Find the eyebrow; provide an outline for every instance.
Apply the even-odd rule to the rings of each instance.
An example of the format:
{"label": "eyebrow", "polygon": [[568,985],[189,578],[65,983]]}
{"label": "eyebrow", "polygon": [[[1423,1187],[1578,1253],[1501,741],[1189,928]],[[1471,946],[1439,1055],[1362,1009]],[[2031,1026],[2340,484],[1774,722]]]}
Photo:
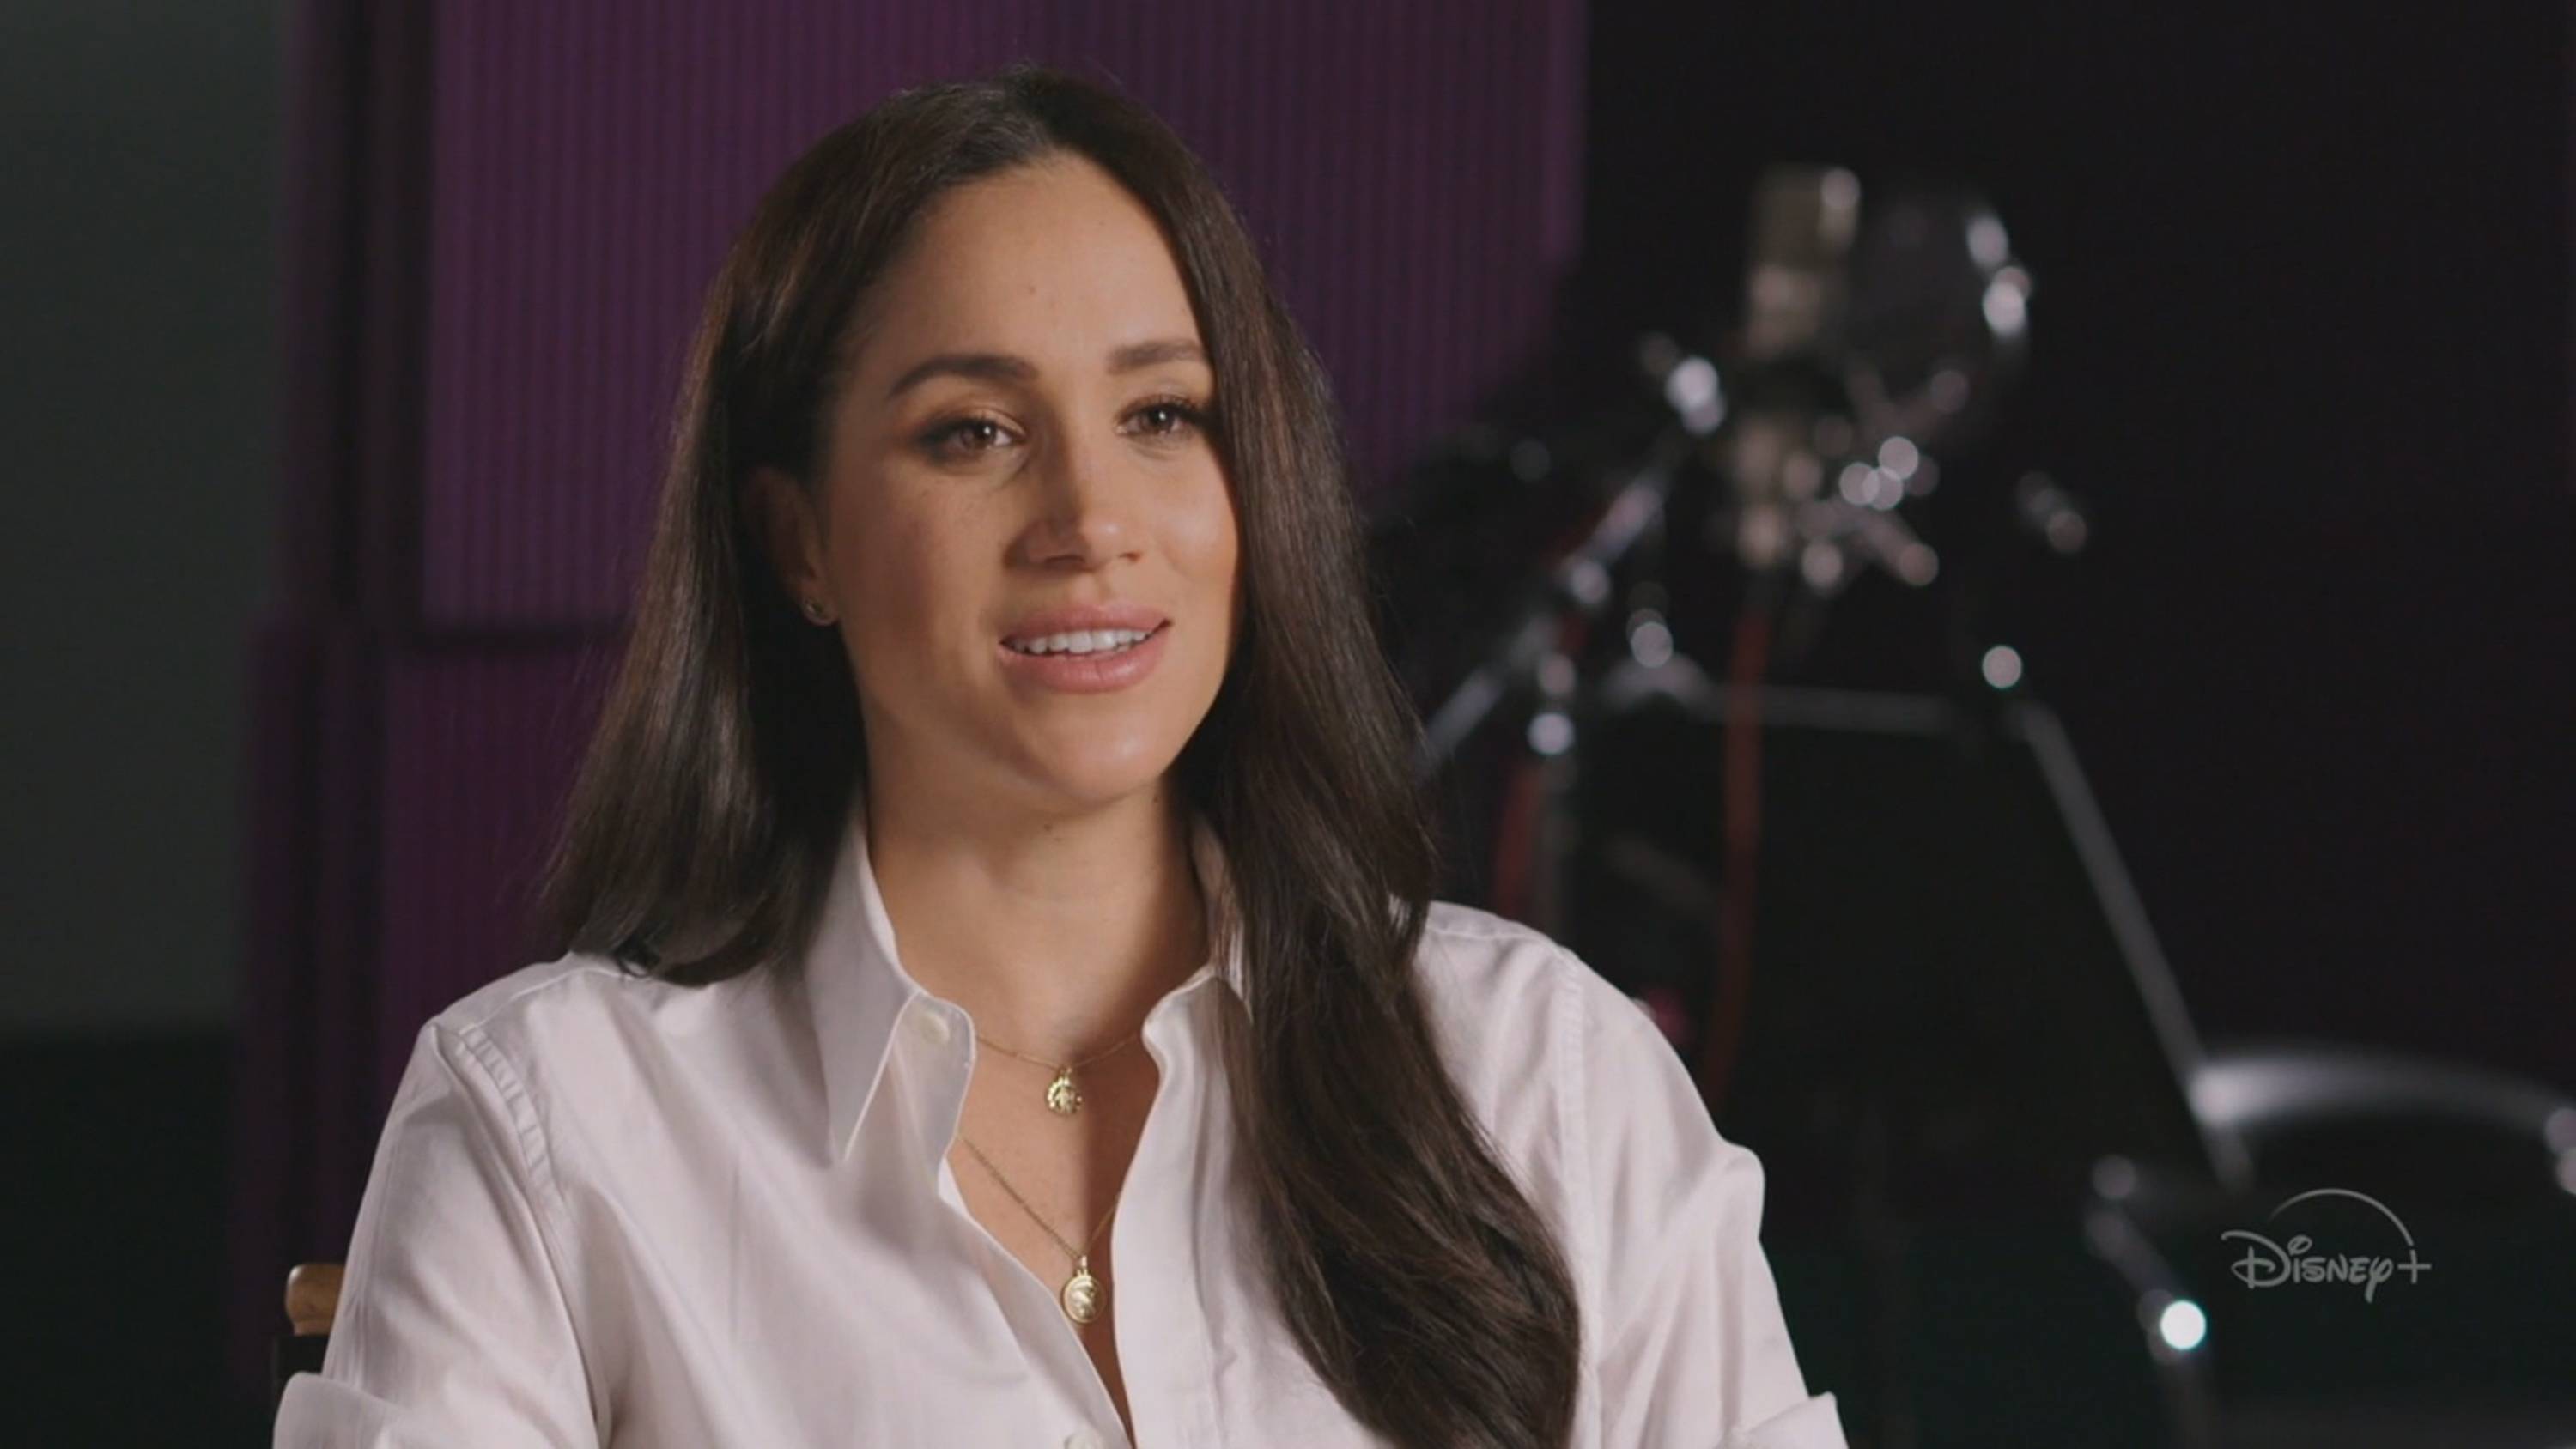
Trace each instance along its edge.
{"label": "eyebrow", "polygon": [[[1026,382],[1036,375],[1035,365],[1015,355],[994,353],[951,353],[932,356],[910,368],[893,383],[885,396],[890,401],[933,376],[946,375],[994,381]],[[1165,338],[1127,344],[1111,350],[1107,360],[1110,373],[1121,374],[1168,362],[1187,361],[1207,362],[1204,351],[1196,341],[1183,338]]]}

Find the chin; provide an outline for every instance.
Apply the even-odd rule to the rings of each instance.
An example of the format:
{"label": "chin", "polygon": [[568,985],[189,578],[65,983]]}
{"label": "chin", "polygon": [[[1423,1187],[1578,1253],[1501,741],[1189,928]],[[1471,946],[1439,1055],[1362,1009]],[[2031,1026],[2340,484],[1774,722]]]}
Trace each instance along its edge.
{"label": "chin", "polygon": [[1182,739],[1100,741],[1087,746],[1036,742],[1024,758],[1023,774],[1042,790],[1077,808],[1101,807],[1159,786],[1177,759]]}
{"label": "chin", "polygon": [[1122,774],[1056,774],[1039,777],[1039,786],[1052,801],[1055,814],[1078,815],[1104,810],[1159,789],[1164,777],[1161,772],[1140,775]]}

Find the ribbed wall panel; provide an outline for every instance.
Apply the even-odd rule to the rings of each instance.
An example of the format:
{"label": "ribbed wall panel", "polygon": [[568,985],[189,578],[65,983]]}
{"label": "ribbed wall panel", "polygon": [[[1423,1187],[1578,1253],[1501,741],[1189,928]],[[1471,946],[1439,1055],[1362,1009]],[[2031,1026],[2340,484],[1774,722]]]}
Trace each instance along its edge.
{"label": "ribbed wall panel", "polygon": [[398,654],[386,662],[382,685],[384,706],[382,929],[374,951],[381,984],[376,996],[379,1100],[388,1100],[418,1026],[442,1007],[503,972],[536,959],[529,937],[534,894],[562,800],[615,658],[608,643],[567,643],[502,651],[452,649]]}
{"label": "ribbed wall panel", "polygon": [[904,83],[982,71],[1019,56],[1101,66],[1173,123],[1209,161],[1253,226],[1345,405],[1362,488],[1389,476],[1416,445],[1461,417],[1534,351],[1575,238],[1581,19],[1575,0],[1455,0],[1397,7],[1338,0],[1219,9],[1154,0],[1131,4],[853,5],[777,0],[761,5],[453,0],[434,8],[426,449],[420,537],[423,622],[431,626],[534,628],[613,622],[627,607],[689,327],[724,248],[771,177],[815,137]]}

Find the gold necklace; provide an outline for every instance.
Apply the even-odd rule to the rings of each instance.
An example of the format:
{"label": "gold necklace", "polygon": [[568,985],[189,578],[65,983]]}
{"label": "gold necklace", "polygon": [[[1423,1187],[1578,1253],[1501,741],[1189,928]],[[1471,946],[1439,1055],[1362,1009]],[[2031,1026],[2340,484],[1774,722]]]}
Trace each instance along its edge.
{"label": "gold necklace", "polygon": [[1079,1250],[1065,1240],[1039,1212],[1014,1188],[993,1162],[960,1131],[959,1140],[1013,1200],[1073,1259],[1074,1271],[1058,1292],[1063,1311],[1077,1324],[1088,1324],[1097,1318],[1105,1302],[1106,1282],[1094,1275],[1088,1267],[1088,1248],[1095,1242],[1117,1208],[1115,1200]]}
{"label": "gold necklace", "polygon": [[1045,1089],[1045,1104],[1050,1111],[1060,1116],[1070,1116],[1079,1111],[1084,1099],[1075,1082],[1074,1072],[1112,1054],[1138,1039],[1135,1035],[1077,1062],[1064,1063],[1019,1052],[994,1042],[978,1031],[977,1040],[1011,1057],[1053,1070],[1054,1076]]}

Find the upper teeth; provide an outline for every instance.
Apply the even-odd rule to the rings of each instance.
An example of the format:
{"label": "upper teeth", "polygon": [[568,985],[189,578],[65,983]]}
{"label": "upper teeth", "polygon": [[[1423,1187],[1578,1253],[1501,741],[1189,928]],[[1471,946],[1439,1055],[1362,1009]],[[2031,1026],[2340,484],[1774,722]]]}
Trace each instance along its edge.
{"label": "upper teeth", "polygon": [[1107,629],[1063,633],[1027,639],[1013,639],[1005,642],[1016,651],[1027,653],[1044,653],[1061,652],[1081,654],[1126,647],[1147,637],[1151,630]]}

